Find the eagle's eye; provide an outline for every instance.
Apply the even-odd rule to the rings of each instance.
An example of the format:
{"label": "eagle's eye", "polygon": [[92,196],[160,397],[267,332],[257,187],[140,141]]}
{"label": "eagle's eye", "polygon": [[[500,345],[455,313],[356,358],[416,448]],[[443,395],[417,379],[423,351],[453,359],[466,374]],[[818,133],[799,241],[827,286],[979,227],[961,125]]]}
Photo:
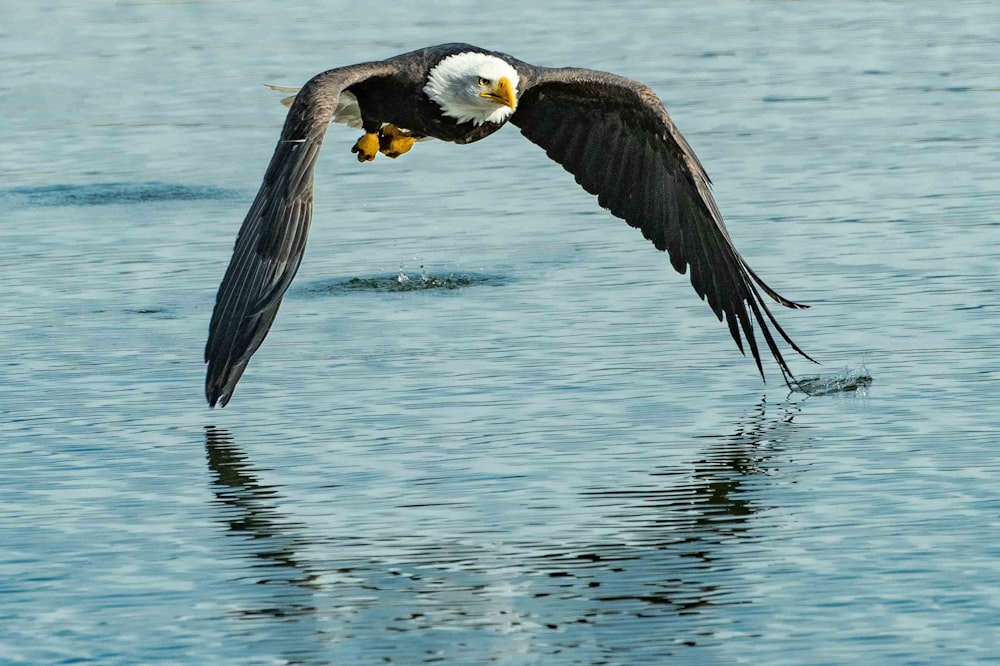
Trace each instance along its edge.
{"label": "eagle's eye", "polygon": [[478,85],[482,87],[487,87],[490,83],[490,81],[486,78],[482,77],[478,77]]}

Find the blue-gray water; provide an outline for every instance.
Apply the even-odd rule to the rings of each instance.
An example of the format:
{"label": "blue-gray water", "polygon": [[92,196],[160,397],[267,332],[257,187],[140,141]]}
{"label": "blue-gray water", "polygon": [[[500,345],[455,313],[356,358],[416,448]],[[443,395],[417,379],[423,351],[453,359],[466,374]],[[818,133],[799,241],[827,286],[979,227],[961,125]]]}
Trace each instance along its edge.
{"label": "blue-gray water", "polygon": [[[713,3],[661,9],[660,3],[250,2],[5,3],[0,22],[0,244],[0,367],[0,663],[308,663],[697,664],[974,663],[1000,660],[1000,345],[997,341],[1000,231],[1000,12],[998,3]],[[684,278],[634,230],[610,216],[512,128],[470,147],[423,142],[402,158],[359,165],[349,151],[357,132],[332,127],[317,172],[315,221],[306,260],[269,336],[226,410],[208,411],[202,395],[202,351],[213,300],[238,228],[272,151],[285,110],[262,84],[297,85],[319,70],[455,39],[495,48],[539,64],[588,66],[633,76],[656,89],[706,166],[735,241],[752,266],[783,294],[814,307],[776,313],[795,340],[825,365],[792,362],[800,376],[866,366],[875,380],[864,393],[789,396],[772,365],[765,385]],[[398,272],[452,279],[452,288],[401,291],[384,288]]]}

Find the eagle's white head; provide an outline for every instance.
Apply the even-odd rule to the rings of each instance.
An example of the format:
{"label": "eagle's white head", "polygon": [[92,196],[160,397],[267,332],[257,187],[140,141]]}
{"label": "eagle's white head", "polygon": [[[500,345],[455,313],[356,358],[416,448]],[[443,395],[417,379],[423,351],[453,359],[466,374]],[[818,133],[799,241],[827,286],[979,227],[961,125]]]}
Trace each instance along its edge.
{"label": "eagle's white head", "polygon": [[463,52],[446,57],[431,69],[424,91],[429,98],[440,106],[444,114],[461,122],[471,122],[478,126],[486,122],[501,123],[507,120],[516,108],[519,78],[517,72],[510,64],[495,56],[476,52]]}

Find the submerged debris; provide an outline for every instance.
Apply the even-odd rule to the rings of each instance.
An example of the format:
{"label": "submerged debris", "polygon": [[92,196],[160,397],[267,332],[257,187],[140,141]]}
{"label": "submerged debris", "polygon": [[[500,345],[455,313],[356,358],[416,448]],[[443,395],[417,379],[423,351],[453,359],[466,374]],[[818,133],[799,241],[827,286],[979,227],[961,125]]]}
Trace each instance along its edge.
{"label": "submerged debris", "polygon": [[856,368],[845,368],[838,373],[805,377],[797,380],[792,389],[813,396],[820,395],[828,395],[834,393],[864,391],[873,381],[871,376],[866,366],[862,365]]}

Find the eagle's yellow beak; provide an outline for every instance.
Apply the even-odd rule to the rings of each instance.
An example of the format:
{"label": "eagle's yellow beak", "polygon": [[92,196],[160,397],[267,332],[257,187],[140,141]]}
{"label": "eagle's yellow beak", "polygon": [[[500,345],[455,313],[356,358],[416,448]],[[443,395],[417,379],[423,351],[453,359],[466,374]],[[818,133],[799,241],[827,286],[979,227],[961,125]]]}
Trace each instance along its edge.
{"label": "eagle's yellow beak", "polygon": [[496,103],[506,105],[512,109],[516,109],[517,100],[514,86],[507,77],[501,77],[497,82],[495,87],[491,90],[486,90],[479,94],[487,98]]}

